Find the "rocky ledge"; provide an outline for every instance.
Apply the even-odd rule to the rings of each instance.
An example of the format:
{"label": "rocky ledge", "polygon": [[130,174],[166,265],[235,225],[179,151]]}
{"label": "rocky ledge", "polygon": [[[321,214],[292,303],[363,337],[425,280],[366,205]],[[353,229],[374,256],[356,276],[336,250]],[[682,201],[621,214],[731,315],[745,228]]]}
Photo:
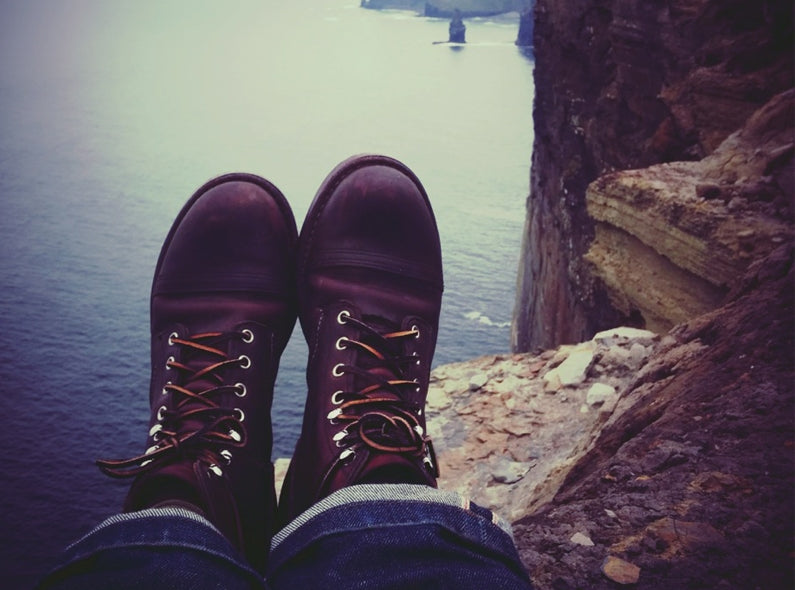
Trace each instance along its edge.
{"label": "rocky ledge", "polygon": [[795,106],[795,89],[776,96],[754,114],[741,129],[731,135],[709,156],[699,161],[661,164],[642,169],[620,171],[602,176],[589,186],[586,193],[587,211],[595,223],[595,237],[585,257],[592,265],[592,272],[603,280],[613,305],[626,316],[655,331],[666,331],[681,322],[716,308],[750,263],[793,239],[793,170]]}
{"label": "rocky ledge", "polygon": [[428,401],[429,432],[435,437],[442,473],[440,486],[461,491],[513,520],[518,551],[537,589],[606,589],[628,584],[642,589],[701,588],[740,589],[793,587],[793,476],[795,470],[793,337],[795,333],[793,301],[793,247],[787,243],[752,265],[721,308],[677,326],[663,336],[631,328],[603,332],[588,342],[535,354],[491,356],[435,369]]}
{"label": "rocky ledge", "polygon": [[652,332],[630,328],[620,328],[597,334],[592,340],[536,354],[490,355],[466,362],[442,366],[433,371],[427,404],[428,427],[440,462],[440,487],[458,491],[514,520],[527,514],[552,498],[560,486],[567,471],[588,449],[604,423],[616,412],[621,412],[619,400],[638,375],[647,358],[661,343],[661,338]]}
{"label": "rocky ledge", "polygon": [[[512,520],[518,550],[537,590],[614,589],[619,584],[643,589],[702,588],[736,589],[793,587],[793,521],[795,378],[792,355],[795,333],[793,246],[787,243],[751,266],[722,306],[661,335],[628,327],[599,333],[590,341],[537,353],[491,355],[434,369],[427,404],[428,429],[434,441],[441,470],[440,487],[456,490]],[[281,480],[288,461],[277,460],[277,481]]]}

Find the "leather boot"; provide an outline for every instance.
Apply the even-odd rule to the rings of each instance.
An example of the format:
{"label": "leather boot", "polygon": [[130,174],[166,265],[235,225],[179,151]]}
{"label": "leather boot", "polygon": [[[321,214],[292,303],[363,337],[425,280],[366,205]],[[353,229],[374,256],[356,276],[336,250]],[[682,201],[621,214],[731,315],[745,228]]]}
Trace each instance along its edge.
{"label": "leather boot", "polygon": [[300,322],[309,347],[307,376],[308,392],[302,430],[280,497],[279,520],[281,527],[318,500],[343,487],[359,483],[418,483],[435,486],[438,473],[431,442],[425,433],[424,408],[436,338],[443,286],[441,251],[437,225],[425,190],[414,174],[404,164],[384,156],[364,155],[345,160],[325,179],[310,208],[300,234],[297,274]]}
{"label": "leather boot", "polygon": [[154,276],[151,297],[151,344],[152,370],[150,392],[151,415],[145,453],[125,461],[97,461],[102,471],[114,477],[135,477],[124,505],[125,512],[158,506],[181,505],[204,514],[256,567],[263,568],[274,523],[276,504],[271,460],[272,434],[270,415],[274,382],[280,358],[296,320],[294,267],[297,232],[293,215],[284,196],[267,180],[248,174],[229,174],[210,181],[197,191],[180,212],[163,245]]}

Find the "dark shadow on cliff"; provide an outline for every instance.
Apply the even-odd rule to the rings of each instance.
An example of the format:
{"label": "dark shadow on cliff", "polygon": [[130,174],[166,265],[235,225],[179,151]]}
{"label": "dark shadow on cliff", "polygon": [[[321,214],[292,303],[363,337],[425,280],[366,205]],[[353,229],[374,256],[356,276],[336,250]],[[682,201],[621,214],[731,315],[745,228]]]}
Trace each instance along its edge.
{"label": "dark shadow on cliff", "polygon": [[[793,337],[795,333],[793,246],[787,244],[752,266],[721,309],[676,327],[621,399],[629,407],[606,425],[591,451],[573,468],[553,502],[514,525],[520,553],[538,588],[616,588],[600,570],[606,558],[613,555],[641,568],[637,589],[702,588],[793,588],[793,476],[795,469]],[[583,547],[570,541],[576,531],[587,535],[596,545]]]}

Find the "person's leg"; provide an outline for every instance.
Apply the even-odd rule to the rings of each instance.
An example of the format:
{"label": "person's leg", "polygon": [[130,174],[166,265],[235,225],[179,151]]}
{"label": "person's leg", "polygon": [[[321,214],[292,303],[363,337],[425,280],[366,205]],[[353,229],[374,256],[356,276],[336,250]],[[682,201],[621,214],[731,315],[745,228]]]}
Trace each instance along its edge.
{"label": "person's leg", "polygon": [[237,550],[209,521],[192,510],[176,507],[163,507],[117,515],[108,519],[64,551],[58,563],[38,586],[39,590],[153,590],[161,588],[193,590],[210,589],[267,589],[261,573],[253,569]]}
{"label": "person's leg", "polygon": [[311,507],[275,535],[268,564],[267,581],[274,590],[297,588],[366,588],[370,590],[421,588],[466,590],[497,589],[532,589],[514,545],[509,525],[488,510],[471,503],[458,494],[415,484],[360,484],[341,489]]}
{"label": "person's leg", "polygon": [[357,156],[339,165],[323,183],[308,213],[299,238],[297,277],[300,322],[309,346],[308,393],[302,430],[280,497],[279,524],[284,527],[275,538],[267,577],[273,587],[392,587],[529,588],[509,533],[492,514],[452,494],[435,490],[438,471],[430,439],[426,436],[424,408],[437,332],[443,285],[440,238],[428,197],[416,176],[400,162],[381,156]]}
{"label": "person's leg", "polygon": [[[149,395],[151,415],[145,453],[124,461],[97,461],[102,472],[115,477],[134,477],[123,511],[134,515],[149,508],[180,507],[208,520],[258,571],[264,569],[275,517],[275,496],[271,455],[272,439],[270,411],[278,362],[295,323],[294,262],[297,232],[292,213],[283,195],[264,179],[248,174],[231,174],[209,181],[193,195],[176,219],[163,245],[154,275],[151,298],[152,375]],[[145,572],[172,559],[187,559],[185,537],[172,535],[171,525],[207,533],[206,522],[165,520],[158,522],[151,512],[145,520],[125,517],[120,524],[95,530],[81,547],[97,547],[98,554],[86,553],[69,571],[76,574],[91,568],[107,550],[100,540],[114,533],[114,559],[123,559],[126,546],[133,571],[139,563]],[[189,547],[192,552],[219,540],[205,538]]]}

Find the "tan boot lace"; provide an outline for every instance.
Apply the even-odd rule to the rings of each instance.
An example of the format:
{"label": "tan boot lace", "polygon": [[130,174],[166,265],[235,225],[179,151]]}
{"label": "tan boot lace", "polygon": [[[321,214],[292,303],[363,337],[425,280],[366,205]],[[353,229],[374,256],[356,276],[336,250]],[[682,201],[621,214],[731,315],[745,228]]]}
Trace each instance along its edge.
{"label": "tan boot lace", "polygon": [[245,416],[241,409],[222,407],[215,399],[220,393],[232,391],[241,398],[248,393],[244,383],[227,384],[223,376],[224,368],[238,366],[245,369],[251,366],[251,359],[245,355],[231,359],[221,348],[226,341],[235,338],[250,344],[253,340],[253,334],[249,329],[238,332],[210,332],[182,338],[175,332],[168,338],[169,345],[183,348],[180,362],[172,355],[166,362],[167,369],[174,372],[174,379],[166,383],[162,390],[165,402],[171,401],[171,408],[165,403],[158,409],[156,422],[151,428],[149,433],[155,444],[149,447],[144,454],[125,460],[100,460],[96,462],[103,473],[118,478],[131,477],[183,459],[198,459],[207,465],[208,470],[218,476],[224,474],[221,465],[231,463],[232,455],[229,447],[242,447],[246,441]]}

